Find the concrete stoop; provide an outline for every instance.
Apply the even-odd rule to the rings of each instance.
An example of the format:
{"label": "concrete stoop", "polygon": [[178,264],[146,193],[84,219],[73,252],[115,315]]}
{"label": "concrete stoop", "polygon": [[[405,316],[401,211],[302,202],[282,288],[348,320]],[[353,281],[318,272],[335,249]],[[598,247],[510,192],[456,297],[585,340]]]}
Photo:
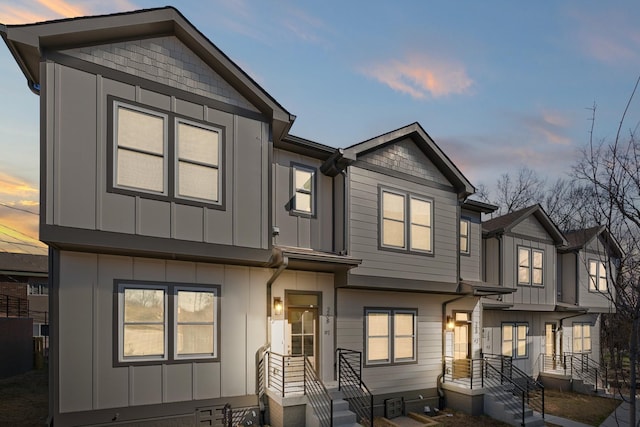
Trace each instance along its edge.
{"label": "concrete stoop", "polygon": [[[333,402],[333,427],[362,427],[357,422],[356,414],[350,410],[348,402],[343,399],[342,393],[332,388],[328,390]],[[319,427],[320,423],[310,403],[307,403],[306,408],[307,427]]]}
{"label": "concrete stoop", "polygon": [[484,397],[484,410],[485,414],[493,418],[514,426],[541,427],[545,425],[542,416],[526,406],[525,411],[524,425],[522,422],[522,403],[509,392],[498,389],[487,392]]}

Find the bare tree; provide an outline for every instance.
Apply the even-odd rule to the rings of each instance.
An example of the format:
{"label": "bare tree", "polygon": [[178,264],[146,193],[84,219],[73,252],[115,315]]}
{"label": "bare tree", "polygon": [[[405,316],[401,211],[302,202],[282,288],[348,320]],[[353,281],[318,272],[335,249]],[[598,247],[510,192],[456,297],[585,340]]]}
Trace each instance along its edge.
{"label": "bare tree", "polygon": [[500,207],[500,214],[506,214],[541,202],[544,197],[543,189],[545,185],[545,180],[538,175],[535,171],[526,167],[519,169],[515,178],[508,173],[503,174],[498,180],[496,186],[496,198],[493,202]]}
{"label": "bare tree", "polygon": [[603,141],[598,143],[593,141],[593,128],[595,121],[595,104],[593,110],[590,144],[583,150],[581,159],[574,169],[574,176],[587,186],[590,191],[590,207],[595,218],[602,224],[606,225],[613,234],[618,237],[625,254],[621,260],[617,276],[611,280],[616,294],[611,295],[619,319],[626,319],[630,326],[628,331],[629,361],[630,366],[629,381],[630,425],[636,426],[636,391],[640,325],[640,146],[635,136],[635,128],[623,133],[624,123],[630,106],[640,82],[639,76],[621,118],[615,138],[610,142]]}

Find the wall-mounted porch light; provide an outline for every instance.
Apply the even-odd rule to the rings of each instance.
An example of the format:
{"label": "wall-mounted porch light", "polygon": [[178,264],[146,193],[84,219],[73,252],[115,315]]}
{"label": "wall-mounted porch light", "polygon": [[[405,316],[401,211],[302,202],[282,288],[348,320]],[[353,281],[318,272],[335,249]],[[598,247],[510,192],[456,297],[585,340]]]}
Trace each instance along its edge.
{"label": "wall-mounted porch light", "polygon": [[455,326],[454,318],[451,316],[447,315],[446,318],[446,329],[449,330],[453,330]]}
{"label": "wall-mounted porch light", "polygon": [[282,299],[279,297],[274,297],[273,304],[274,315],[281,315],[283,311],[283,306]]}

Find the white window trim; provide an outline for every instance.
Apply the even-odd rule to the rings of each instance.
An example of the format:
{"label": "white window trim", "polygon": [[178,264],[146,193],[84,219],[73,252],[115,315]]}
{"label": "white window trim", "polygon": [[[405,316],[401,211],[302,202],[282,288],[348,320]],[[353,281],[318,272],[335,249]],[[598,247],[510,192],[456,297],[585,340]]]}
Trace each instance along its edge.
{"label": "white window trim", "polygon": [[[117,309],[118,315],[118,362],[122,363],[133,362],[155,362],[168,360],[168,287],[167,285],[153,284],[143,284],[142,283],[122,283],[118,284],[118,305]],[[163,356],[124,356],[124,293],[125,289],[161,290],[164,292],[164,313]]]}
{"label": "white window trim", "polygon": [[[113,110],[113,178],[112,186],[117,188],[131,191],[168,196],[168,115],[157,111],[118,101],[114,101],[112,106]],[[118,133],[118,124],[119,118],[118,109],[120,108],[129,109],[144,114],[157,117],[163,119],[163,154],[161,157],[156,153],[150,153],[143,150],[134,149],[127,147],[122,148],[126,150],[163,158],[163,184],[162,182],[163,192],[154,191],[154,190],[137,187],[118,184],[118,150],[119,146],[117,137]]]}
{"label": "white window trim", "polygon": [[[222,129],[216,127],[193,121],[181,118],[175,118],[174,133],[174,144],[175,148],[174,163],[174,195],[175,199],[192,200],[212,204],[221,204],[221,199],[222,189],[221,164],[223,160],[222,155],[223,134]],[[212,165],[207,163],[189,160],[181,160],[179,156],[179,125],[180,123],[214,132],[218,134],[218,145],[217,149],[218,165]],[[215,169],[218,176],[217,183],[217,199],[215,200],[184,195],[179,194],[179,170],[181,161],[195,165]]]}
{"label": "white window trim", "polygon": [[[217,288],[179,286],[175,286],[173,291],[174,299],[173,310],[174,312],[173,333],[175,337],[173,347],[173,356],[175,360],[209,359],[216,359],[219,353],[218,344],[218,334],[219,329],[218,320],[219,316],[218,313],[219,307],[218,303],[219,297],[219,292]],[[177,335],[178,325],[178,304],[177,300],[179,291],[214,293],[214,308],[213,331],[213,354],[187,354],[179,355],[177,347],[178,345]],[[207,323],[202,323],[209,325],[208,321]]]}
{"label": "white window trim", "polygon": [[[425,254],[430,255],[434,254],[434,200],[428,197],[386,188],[381,188],[379,192],[379,209],[380,225],[379,244],[380,248],[412,253],[417,254]],[[403,224],[404,240],[404,246],[399,246],[385,244],[384,239],[384,223],[386,218],[384,216],[384,193],[394,194],[403,198],[404,208]],[[430,250],[426,250],[414,248],[411,230],[411,226],[414,225],[412,219],[411,200],[417,200],[429,204],[429,215],[430,221],[429,225],[415,224],[415,225],[429,229]],[[390,219],[391,221],[400,222],[399,220]]]}
{"label": "white window trim", "polygon": [[[410,363],[415,363],[417,360],[417,319],[418,313],[417,309],[398,309],[376,308],[365,308],[365,328],[364,333],[365,337],[365,365],[369,366],[392,365]],[[368,360],[369,331],[369,313],[383,313],[388,315],[388,348],[387,352],[388,356],[388,360]],[[412,336],[413,342],[413,358],[397,358],[395,354],[395,337],[406,337],[406,336],[396,335],[395,330],[394,317],[396,313],[401,314],[413,314],[413,332]]]}
{"label": "white window trim", "polygon": [[[588,267],[589,285],[589,291],[594,292],[608,292],[608,283],[607,270],[604,263],[602,261],[595,259],[589,259]],[[591,274],[591,266],[594,262],[596,265],[596,274],[595,276]],[[605,283],[604,290],[600,286],[600,279],[604,279]]]}

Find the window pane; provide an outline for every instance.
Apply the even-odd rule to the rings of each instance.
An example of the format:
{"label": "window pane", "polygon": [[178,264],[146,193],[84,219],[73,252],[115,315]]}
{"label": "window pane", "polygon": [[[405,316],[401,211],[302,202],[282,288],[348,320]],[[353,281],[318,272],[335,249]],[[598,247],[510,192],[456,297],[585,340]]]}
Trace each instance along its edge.
{"label": "window pane", "polygon": [[385,219],[383,222],[383,244],[389,246],[393,246],[401,248],[405,246],[404,231],[404,223],[392,220]]}
{"label": "window pane", "polygon": [[533,258],[533,267],[541,269],[543,266],[543,252],[534,251],[532,252]]}
{"label": "window pane", "polygon": [[368,337],[383,336],[389,336],[389,313],[368,313],[367,316]]}
{"label": "window pane", "polygon": [[583,337],[585,338],[589,338],[590,340],[590,326],[588,325],[583,325]]}
{"label": "window pane", "polygon": [[528,267],[530,266],[529,257],[529,250],[525,249],[519,249],[519,266],[524,266]]}
{"label": "window pane", "polygon": [[513,348],[513,325],[502,325],[502,354],[505,356],[512,356]]}
{"label": "window pane", "polygon": [[146,151],[162,155],[164,154],[164,118],[121,107],[117,109],[117,143],[118,147],[128,147]]}
{"label": "window pane", "polygon": [[178,307],[177,318],[178,322],[204,322],[213,323],[215,319],[215,296],[212,292],[188,291],[178,291]]}
{"label": "window pane", "polygon": [[518,274],[518,282],[521,283],[528,283],[529,281],[529,268],[527,267],[519,267]]}
{"label": "window pane", "polygon": [[192,197],[212,201],[218,201],[218,169],[207,167],[184,162],[179,162],[178,192],[179,196]]}
{"label": "window pane", "polygon": [[517,351],[517,357],[525,357],[527,353],[526,352],[526,340],[518,340]]}
{"label": "window pane", "polygon": [[513,345],[512,341],[503,341],[502,348],[502,354],[505,356],[512,356]]}
{"label": "window pane", "polygon": [[517,328],[518,339],[521,340],[526,340],[527,330],[528,329],[526,325],[518,325]]}
{"label": "window pane", "polygon": [[469,251],[468,246],[468,241],[467,237],[463,236],[461,236],[460,241],[460,250],[463,252],[467,252]]}
{"label": "window pane", "polygon": [[394,345],[394,355],[395,359],[414,359],[414,341],[412,337],[401,337],[399,338],[395,338]]}
{"label": "window pane", "polygon": [[431,229],[427,227],[411,224],[411,248],[416,250],[431,251]]}
{"label": "window pane", "polygon": [[123,326],[123,354],[125,357],[134,356],[164,356],[164,325],[141,325],[132,324]]}
{"label": "window pane", "polygon": [[310,171],[295,169],[295,190],[305,190],[309,192],[312,192],[313,173]]}
{"label": "window pane", "polygon": [[178,155],[180,159],[189,160],[208,164],[214,166],[219,166],[219,134],[218,132],[189,124],[178,122]]}
{"label": "window pane", "polygon": [[214,355],[214,325],[177,325],[177,334],[176,341],[178,355],[191,354],[199,354]]}
{"label": "window pane", "polygon": [[461,221],[460,224],[460,234],[464,236],[468,236],[468,225],[469,225],[468,221]]}
{"label": "window pane", "polygon": [[599,280],[599,288],[597,288],[601,291],[606,291],[607,289],[607,283],[606,276],[604,277],[600,277]]}
{"label": "window pane", "polygon": [[145,323],[164,322],[164,291],[155,289],[124,289],[124,323],[140,322]]}
{"label": "window pane", "polygon": [[160,192],[164,192],[164,158],[158,156],[136,152],[125,149],[117,149],[117,170],[116,185],[122,186],[126,186]]}
{"label": "window pane", "polygon": [[414,318],[413,314],[407,313],[396,313],[394,318],[395,334],[397,336],[405,336],[414,334]]}
{"label": "window pane", "polygon": [[404,196],[386,192],[383,192],[383,218],[392,219],[399,221],[404,221]]}
{"label": "window pane", "polygon": [[301,355],[302,353],[302,336],[298,335],[296,336],[292,336],[291,339],[291,354],[294,355]]}
{"label": "window pane", "polygon": [[595,276],[598,274],[598,262],[593,260],[589,262],[589,273],[590,275]]}
{"label": "window pane", "polygon": [[314,321],[313,323],[314,318],[313,314],[310,312],[305,312],[302,317],[303,323],[302,321],[303,329],[303,334],[313,334],[314,330]]}
{"label": "window pane", "polygon": [[311,212],[311,194],[296,192],[295,197],[295,210],[305,212]]}
{"label": "window pane", "polygon": [[461,321],[466,322],[470,321],[470,313],[464,312],[456,312],[455,315],[455,320],[457,321]]}
{"label": "window pane", "polygon": [[314,354],[314,347],[313,343],[314,341],[314,337],[312,336],[304,336],[304,355],[307,356],[313,356]]}
{"label": "window pane", "polygon": [[367,353],[367,361],[389,361],[389,342],[388,338],[384,337],[376,337],[374,338],[368,338]]}
{"label": "window pane", "polygon": [[541,285],[543,282],[543,271],[540,269],[533,269],[533,284]]}
{"label": "window pane", "polygon": [[431,203],[427,201],[411,198],[410,203],[411,221],[413,224],[417,224],[425,226],[431,226]]}

